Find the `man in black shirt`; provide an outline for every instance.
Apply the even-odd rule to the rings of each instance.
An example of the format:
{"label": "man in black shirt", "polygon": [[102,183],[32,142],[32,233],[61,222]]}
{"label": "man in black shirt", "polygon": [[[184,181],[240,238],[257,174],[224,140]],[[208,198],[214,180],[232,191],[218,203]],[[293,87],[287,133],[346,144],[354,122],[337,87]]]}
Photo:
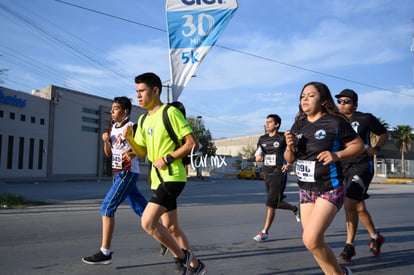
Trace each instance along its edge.
{"label": "man in black shirt", "polygon": [[256,158],[256,162],[263,162],[265,177],[265,185],[267,194],[266,209],[266,215],[264,227],[253,239],[257,242],[264,242],[268,237],[268,232],[274,219],[276,208],[290,210],[294,213],[298,222],[300,222],[299,211],[298,207],[283,201],[284,197],[283,193],[285,189],[287,180],[287,172],[291,164],[286,163],[283,154],[286,148],[286,141],[283,133],[279,133],[278,130],[281,124],[281,118],[275,114],[267,115],[265,127],[267,133],[259,138],[257,145]]}
{"label": "man in black shirt", "polygon": [[[370,252],[372,256],[378,256],[380,253],[380,249],[385,239],[376,229],[364,201],[369,197],[367,191],[374,174],[374,170],[373,155],[379,153],[381,148],[386,142],[388,138],[387,129],[383,126],[379,120],[370,113],[364,113],[356,111],[358,104],[358,95],[352,90],[346,89],[336,95],[339,111],[348,117],[354,130],[356,131],[364,143],[365,147],[365,152],[355,159],[343,163],[346,182],[346,196],[344,204],[346,215],[346,222],[347,234],[346,243],[340,257],[344,262],[350,262],[352,257],[356,255],[353,243],[355,238],[356,233],[359,220],[362,222],[370,235]],[[374,147],[371,146],[371,132],[379,137]]]}

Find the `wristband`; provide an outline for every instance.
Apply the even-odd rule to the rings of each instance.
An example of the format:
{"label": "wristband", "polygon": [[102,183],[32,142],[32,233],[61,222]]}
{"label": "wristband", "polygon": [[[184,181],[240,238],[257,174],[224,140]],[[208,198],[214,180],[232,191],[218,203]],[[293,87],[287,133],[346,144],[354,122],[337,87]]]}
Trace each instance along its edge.
{"label": "wristband", "polygon": [[167,164],[171,164],[174,160],[174,158],[169,154],[166,155],[166,160]]}

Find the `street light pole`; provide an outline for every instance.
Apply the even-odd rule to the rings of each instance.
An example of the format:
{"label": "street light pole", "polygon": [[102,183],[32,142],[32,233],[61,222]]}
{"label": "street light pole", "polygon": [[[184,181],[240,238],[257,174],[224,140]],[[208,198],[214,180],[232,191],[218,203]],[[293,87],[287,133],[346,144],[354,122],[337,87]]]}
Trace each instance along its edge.
{"label": "street light pole", "polygon": [[202,116],[197,116],[195,120],[195,127],[197,130],[201,130],[200,129],[201,124]]}
{"label": "street light pole", "polygon": [[[201,126],[202,116],[198,115],[200,116],[196,116],[195,121],[195,127],[199,136],[202,134],[201,131]],[[198,178],[203,179],[202,174],[202,169],[198,166],[196,169],[196,178]],[[201,148],[201,146],[199,143],[199,147],[198,150],[202,149]]]}
{"label": "street light pole", "polygon": [[167,91],[167,103],[171,102],[170,101],[169,97],[171,96],[169,96],[170,92],[170,88],[171,86],[170,85],[166,85]]}
{"label": "street light pole", "polygon": [[170,81],[171,80],[166,80],[168,81],[165,81],[162,83],[166,85],[163,85],[161,86],[167,88],[167,95],[166,93],[167,103],[171,102],[170,101],[170,95],[169,97],[171,85],[169,84],[165,84],[166,83]]}
{"label": "street light pole", "polygon": [[[171,80],[167,80],[162,83],[163,84],[165,85],[163,85],[161,86],[167,88],[167,103],[170,103],[170,88],[172,88],[171,84],[165,84],[166,83],[171,82]],[[191,77],[193,78],[197,76],[198,75],[192,75]]]}

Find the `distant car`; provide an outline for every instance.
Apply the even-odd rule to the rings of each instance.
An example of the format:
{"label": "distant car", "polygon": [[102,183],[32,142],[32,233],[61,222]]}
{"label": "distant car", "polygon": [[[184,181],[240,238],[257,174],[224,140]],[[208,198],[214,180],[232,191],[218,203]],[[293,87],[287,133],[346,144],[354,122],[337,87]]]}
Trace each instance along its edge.
{"label": "distant car", "polygon": [[246,167],[241,170],[238,171],[237,176],[238,179],[259,179],[263,180],[264,178],[264,173],[261,168],[250,167]]}

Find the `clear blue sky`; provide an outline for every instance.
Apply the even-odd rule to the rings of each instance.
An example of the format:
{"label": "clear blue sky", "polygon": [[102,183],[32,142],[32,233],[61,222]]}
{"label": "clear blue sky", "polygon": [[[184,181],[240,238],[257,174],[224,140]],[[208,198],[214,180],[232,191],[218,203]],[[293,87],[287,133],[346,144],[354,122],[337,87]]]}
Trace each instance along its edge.
{"label": "clear blue sky", "polygon": [[[372,113],[384,120],[392,127],[403,125],[414,127],[414,53],[410,49],[413,42],[414,24],[414,1],[408,0],[331,1],[238,0],[239,8],[215,46],[207,56],[179,98],[186,106],[189,115],[202,116],[205,126],[212,132],[213,138],[233,137],[263,133],[264,118],[271,113],[278,113],[282,118],[282,130],[289,129],[298,110],[299,93],[304,84],[310,81],[322,81],[329,86],[333,95],[345,88],[352,88],[360,94],[359,110]],[[111,99],[115,96],[127,95],[137,104],[133,79],[138,74],[149,71],[159,74],[163,81],[169,80],[168,46],[165,13],[165,1],[157,0],[64,0],[72,5],[53,0],[0,0],[0,68],[9,70],[2,78],[6,87],[30,93],[32,89],[42,89],[51,84],[105,97]]]}

